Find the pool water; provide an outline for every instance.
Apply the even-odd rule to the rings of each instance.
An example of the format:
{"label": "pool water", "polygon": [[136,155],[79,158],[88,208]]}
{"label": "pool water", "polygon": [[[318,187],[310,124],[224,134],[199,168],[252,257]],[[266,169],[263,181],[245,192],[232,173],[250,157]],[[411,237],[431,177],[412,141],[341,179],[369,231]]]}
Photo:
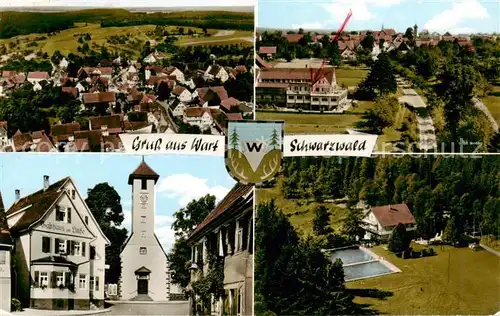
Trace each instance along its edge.
{"label": "pool water", "polygon": [[329,254],[329,259],[333,262],[337,259],[341,259],[344,267],[345,281],[348,281],[361,278],[375,277],[376,276],[394,272],[388,267],[370,254],[358,248],[351,248],[345,249],[336,250]]}
{"label": "pool water", "polygon": [[383,264],[378,261],[372,261],[374,262],[363,263],[344,267],[345,280],[347,281],[360,278],[373,277],[383,274],[392,273],[393,271]]}
{"label": "pool water", "polygon": [[346,265],[359,262],[363,262],[368,261],[376,259],[369,254],[368,253],[356,248],[352,248],[350,249],[346,249],[338,250],[330,254],[330,259],[333,263],[336,259],[340,258],[342,261],[343,265]]}

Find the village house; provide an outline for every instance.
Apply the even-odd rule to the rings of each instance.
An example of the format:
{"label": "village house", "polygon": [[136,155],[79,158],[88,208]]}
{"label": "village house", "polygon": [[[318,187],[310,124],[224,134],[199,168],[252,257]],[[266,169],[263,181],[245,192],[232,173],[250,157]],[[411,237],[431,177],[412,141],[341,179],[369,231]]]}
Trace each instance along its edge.
{"label": "village house", "polygon": [[119,134],[123,132],[121,114],[115,114],[113,115],[104,116],[90,117],[89,120],[89,128],[91,131],[96,130],[100,130],[103,136],[107,136],[115,134],[115,135]]}
{"label": "village house", "polygon": [[405,225],[407,231],[412,231],[416,229],[415,220],[411,212],[406,204],[397,204],[393,205],[389,205],[372,207],[366,211],[362,220],[362,227],[365,231],[364,239],[369,239],[376,238],[380,240],[387,240],[390,236],[395,227],[399,224]]}
{"label": "village house", "polygon": [[172,94],[176,97],[182,102],[187,103],[191,102],[192,98],[192,94],[188,89],[183,86],[178,85],[172,92]]}
{"label": "village house", "polygon": [[132,230],[122,249],[120,255],[122,266],[119,288],[119,295],[121,300],[158,301],[165,301],[170,299],[170,277],[167,256],[155,233],[156,193],[156,184],[160,176],[148,166],[143,160],[129,176],[128,183],[131,187],[132,193]]}
{"label": "village house", "polygon": [[48,80],[50,79],[50,75],[46,72],[29,72],[27,77],[27,81],[34,85],[37,83],[40,83],[41,81]]}
{"label": "village house", "polygon": [[74,135],[75,132],[80,131],[80,123],[67,123],[65,124],[60,124],[52,125],[50,135],[53,142],[59,151],[70,151],[68,145],[73,144],[75,140]]}
{"label": "village house", "polygon": [[204,87],[196,89],[193,95],[198,98],[200,106],[205,107],[216,106],[218,107],[222,101],[228,99],[228,94],[224,87],[225,86],[215,86],[211,87]]}
{"label": "village house", "polygon": [[53,152],[57,150],[52,143],[44,131],[37,131],[30,133],[21,133],[19,129],[13,136],[10,141],[9,146],[12,152]]}
{"label": "village house", "polygon": [[0,121],[0,150],[5,146],[9,144],[8,131],[8,123],[5,121]]}
{"label": "village house", "polygon": [[190,107],[185,109],[184,114],[183,121],[191,125],[195,125],[199,127],[202,131],[211,128],[214,123],[214,115],[218,115],[220,112],[219,110],[201,107]]}
{"label": "village house", "polygon": [[111,108],[116,104],[116,96],[115,92],[100,92],[96,93],[82,93],[83,103],[86,108],[98,108],[105,109],[111,112]]}
{"label": "village house", "polygon": [[223,83],[229,79],[229,75],[227,71],[222,66],[213,64],[215,65],[213,65],[208,66],[208,67],[204,74],[204,79],[208,81],[217,79],[221,81]]}
{"label": "village house", "polygon": [[[192,290],[192,284],[207,273],[212,264],[220,264],[223,271],[223,284],[225,295],[221,298],[211,297],[211,315],[253,315],[253,220],[253,201],[254,191],[253,186],[237,184],[231,190],[217,205],[213,211],[200,223],[189,237],[188,242],[191,248],[190,282],[187,289]],[[206,310],[201,307],[202,303],[199,297],[190,296],[190,315],[195,315],[195,311]]]}
{"label": "village house", "polygon": [[80,92],[78,88],[74,87],[62,87],[61,90],[61,92],[70,96],[75,99],[78,98]]}
{"label": "village house", "polygon": [[256,92],[256,101],[260,103],[270,103],[291,108],[319,111],[325,110],[329,111],[341,109],[347,102],[348,89],[343,89],[337,85],[335,71],[334,67],[325,67],[318,76],[319,78],[315,83],[311,82],[311,72],[318,75],[319,69],[305,68],[265,68],[261,69],[257,77]]}
{"label": "village house", "polygon": [[69,66],[69,62],[68,61],[64,56],[59,63],[59,68],[63,70],[67,69],[67,67]]}
{"label": "village house", "polygon": [[185,81],[185,77],[183,72],[177,68],[171,66],[166,68],[165,73],[168,76],[173,76],[177,79],[174,79],[180,82],[184,82]]}
{"label": "village house", "polygon": [[20,190],[15,190],[15,201],[6,214],[11,234],[14,240],[14,256],[16,261],[15,270],[16,276],[13,296],[19,299],[26,308],[57,310],[89,309],[94,306],[103,308],[104,304],[105,247],[111,244],[100,228],[73,181],[70,177],[66,177],[52,184],[49,183],[49,176],[43,176],[42,189],[21,198]]}
{"label": "village house", "polygon": [[263,46],[259,48],[259,55],[264,58],[272,59],[275,56],[277,49],[275,46],[271,47],[267,46]]}
{"label": "village house", "polygon": [[172,115],[175,117],[180,117],[184,116],[184,113],[187,107],[186,104],[185,104],[178,99],[176,99],[170,104],[170,108],[172,111]]}
{"label": "village house", "polygon": [[239,107],[240,101],[233,97],[230,97],[226,99],[221,101],[220,105],[220,109],[225,112],[228,113],[234,113],[239,111]]}
{"label": "village house", "polygon": [[1,295],[0,300],[0,311],[4,311],[11,312],[11,291],[12,286],[11,266],[12,268],[11,259],[11,252],[14,246],[14,242],[10,234],[9,228],[7,220],[3,201],[2,196],[0,191],[0,291]]}

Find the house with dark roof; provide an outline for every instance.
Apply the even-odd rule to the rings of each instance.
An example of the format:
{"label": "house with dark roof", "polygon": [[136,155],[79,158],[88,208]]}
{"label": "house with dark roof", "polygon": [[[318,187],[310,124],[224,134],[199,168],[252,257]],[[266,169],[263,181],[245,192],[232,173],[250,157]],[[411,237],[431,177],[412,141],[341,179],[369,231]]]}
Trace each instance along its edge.
{"label": "house with dark roof", "polygon": [[112,115],[105,116],[89,117],[89,128],[91,131],[98,130],[102,131],[103,135],[107,136],[111,134],[119,134],[123,132],[122,125],[122,120],[120,114],[116,114]]}
{"label": "house with dark roof", "polygon": [[131,187],[132,195],[132,230],[122,249],[120,256],[122,265],[119,288],[119,294],[120,300],[152,301],[165,301],[170,300],[170,272],[167,259],[167,255],[155,233],[155,221],[156,205],[155,190],[160,176],[143,160],[128,177],[128,183]]}
{"label": "house with dark roof", "polygon": [[379,206],[372,207],[366,210],[362,221],[362,227],[365,231],[365,239],[370,239],[373,237],[383,240],[388,239],[395,227],[399,224],[405,225],[407,231],[412,231],[416,229],[416,223],[411,211],[406,204],[398,204]]}
{"label": "house with dark roof", "polygon": [[0,193],[0,294],[0,311],[4,311],[11,312],[11,287],[12,283],[11,272],[11,253],[14,246],[14,242],[11,236],[8,224],[6,217],[4,205],[1,192]]}
{"label": "house with dark roof", "polygon": [[53,152],[57,150],[49,138],[44,131],[37,131],[30,133],[21,133],[19,129],[13,136],[10,141],[10,145],[13,152]]}
{"label": "house with dark roof", "polygon": [[53,142],[59,151],[66,151],[65,146],[69,143],[74,142],[74,134],[76,131],[80,131],[80,123],[66,123],[64,124],[60,124],[52,125],[50,135]]}
{"label": "house with dark roof", "polygon": [[[236,184],[199,225],[188,238],[188,243],[191,247],[190,282],[186,290],[192,289],[193,283],[208,273],[210,266],[216,262],[223,265],[224,277],[223,286],[225,294],[222,299],[210,302],[211,306],[206,306],[196,297],[190,297],[190,306],[198,308],[201,304],[201,313],[206,314],[208,310],[217,311],[217,315],[236,315],[235,310],[241,315],[253,315],[253,220],[253,207],[254,191],[253,186],[249,185]],[[198,314],[191,310],[190,315]]]}
{"label": "house with dark roof", "polygon": [[53,183],[49,183],[49,176],[45,175],[41,182],[41,190],[22,196],[19,189],[15,189],[15,201],[6,212],[7,223],[14,242],[14,249],[16,281],[13,296],[19,299],[24,307],[39,309],[60,310],[87,309],[104,306],[104,273],[106,268],[105,255],[105,247],[110,244],[70,176]]}
{"label": "house with dark roof", "polygon": [[87,108],[102,108],[110,110],[110,108],[116,104],[116,96],[115,92],[98,92],[96,93],[83,93],[82,95],[84,106]]}
{"label": "house with dark roof", "polygon": [[215,64],[213,65],[209,65],[207,69],[204,73],[204,79],[207,80],[213,80],[217,79],[221,81],[223,83],[229,79],[229,74],[224,67]]}

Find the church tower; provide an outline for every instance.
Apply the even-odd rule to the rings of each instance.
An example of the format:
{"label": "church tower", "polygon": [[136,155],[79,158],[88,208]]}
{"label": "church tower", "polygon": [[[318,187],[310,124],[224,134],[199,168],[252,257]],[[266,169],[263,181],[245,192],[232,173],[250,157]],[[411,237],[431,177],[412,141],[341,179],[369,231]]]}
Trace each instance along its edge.
{"label": "church tower", "polygon": [[128,183],[131,187],[132,195],[132,223],[130,235],[120,255],[122,264],[120,294],[122,300],[164,301],[169,299],[168,263],[166,255],[154,231],[155,225],[155,198],[156,184],[160,176],[150,168],[143,159],[137,168],[129,176]]}
{"label": "church tower", "polygon": [[413,34],[415,39],[418,38],[418,27],[416,23],[413,28],[414,28]]}

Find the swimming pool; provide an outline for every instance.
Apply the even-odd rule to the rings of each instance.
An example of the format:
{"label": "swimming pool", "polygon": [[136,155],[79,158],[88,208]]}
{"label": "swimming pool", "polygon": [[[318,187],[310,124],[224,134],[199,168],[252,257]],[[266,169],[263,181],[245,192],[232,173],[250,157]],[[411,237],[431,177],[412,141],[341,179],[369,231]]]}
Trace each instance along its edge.
{"label": "swimming pool", "polygon": [[357,248],[350,248],[334,250],[329,253],[329,258],[332,262],[337,259],[341,259],[343,264],[345,277],[345,281],[349,281],[383,275],[391,273],[398,272],[397,268],[385,261],[383,263],[373,252],[363,249]]}

